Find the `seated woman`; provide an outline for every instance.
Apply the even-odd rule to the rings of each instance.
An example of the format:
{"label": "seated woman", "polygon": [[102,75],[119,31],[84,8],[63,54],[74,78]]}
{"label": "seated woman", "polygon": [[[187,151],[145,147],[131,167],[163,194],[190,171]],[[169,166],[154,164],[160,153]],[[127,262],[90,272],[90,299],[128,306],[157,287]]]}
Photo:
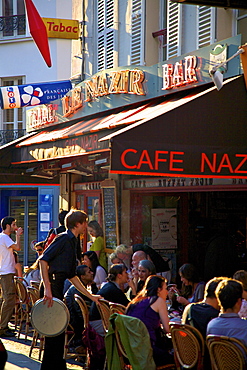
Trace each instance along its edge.
{"label": "seated woman", "polygon": [[143,289],[146,279],[151,275],[156,275],[156,270],[154,265],[152,262],[152,261],[147,260],[143,260],[139,262],[138,268],[138,272],[139,280],[137,284],[137,293],[138,293]]}
{"label": "seated woman", "polygon": [[[133,282],[129,278],[124,264],[114,264],[110,268],[107,279],[108,282],[99,290],[97,294],[101,296],[105,299],[112,302],[121,304],[126,307],[129,302],[124,292],[122,290],[120,286],[128,282],[130,286],[134,289]],[[102,336],[105,334],[103,328],[100,314],[97,308],[97,304],[93,301],[90,311],[90,323],[93,328]]]}
{"label": "seated woman", "polygon": [[[176,295],[176,299],[178,303],[184,306],[188,304],[202,301],[204,297],[205,282],[200,281],[199,275],[195,267],[191,263],[187,263],[182,265],[179,269],[179,273],[182,283],[181,296],[176,289],[171,288],[171,292],[175,291]],[[172,295],[169,294],[170,300]]]}
{"label": "seated woman", "polygon": [[90,248],[90,251],[94,251],[97,255],[100,264],[106,271],[107,269],[107,261],[104,244],[103,231],[101,227],[97,221],[93,220],[88,223],[88,227],[87,228],[89,233],[93,239],[93,242]]}
{"label": "seated woman", "polygon": [[94,251],[88,251],[82,254],[83,263],[89,267],[92,270],[93,274],[94,281],[96,284],[98,289],[100,288],[102,283],[106,281],[107,275],[106,271],[100,264],[97,255]]}
{"label": "seated woman", "polygon": [[39,266],[39,261],[37,260],[25,271],[24,278],[28,285],[30,286],[30,284],[31,280],[40,283],[41,281],[41,276]]}
{"label": "seated woman", "polygon": [[167,293],[167,282],[164,277],[156,275],[150,275],[147,279],[143,288],[129,304],[127,307],[126,314],[130,316],[138,318],[143,321],[147,328],[150,336],[151,343],[153,350],[153,355],[156,366],[161,366],[170,363],[174,363],[173,356],[169,352],[168,340],[166,341],[162,335],[161,323],[166,334],[169,333],[169,321],[166,303]]}
{"label": "seated woman", "polygon": [[[154,265],[151,261],[147,260],[143,260],[139,262],[138,267],[137,269],[133,268],[131,272],[131,274],[133,277],[133,281],[136,287],[136,293],[138,293],[143,289],[146,279],[151,275],[156,275],[156,270]],[[134,298],[135,297],[131,289],[128,293],[128,297],[130,297],[130,300]]]}

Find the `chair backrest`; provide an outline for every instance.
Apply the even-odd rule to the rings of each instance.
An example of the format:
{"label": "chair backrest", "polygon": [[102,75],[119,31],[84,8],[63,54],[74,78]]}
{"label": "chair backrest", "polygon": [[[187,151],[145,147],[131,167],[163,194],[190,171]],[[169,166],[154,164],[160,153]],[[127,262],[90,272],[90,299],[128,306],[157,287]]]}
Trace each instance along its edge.
{"label": "chair backrest", "polygon": [[40,283],[38,281],[30,280],[30,286],[33,287],[37,289],[39,289]]}
{"label": "chair backrest", "polygon": [[125,314],[126,308],[126,307],[118,303],[109,302],[110,310],[110,314],[116,313],[121,314]]}
{"label": "chair backrest", "polygon": [[108,331],[109,325],[109,319],[111,314],[110,310],[110,306],[109,304],[110,302],[104,299],[99,299],[99,304],[97,304],[97,307],[101,317],[103,326],[105,333]]}
{"label": "chair backrest", "polygon": [[23,282],[24,279],[18,277],[14,277],[15,284],[16,290],[17,295],[21,303],[26,304],[28,300],[28,296],[26,287]]}
{"label": "chair backrest", "polygon": [[75,300],[78,304],[80,308],[83,317],[84,323],[84,328],[85,330],[88,326],[89,322],[89,314],[88,307],[85,301],[79,295],[75,294],[74,296]]}
{"label": "chair backrest", "polygon": [[27,289],[27,293],[28,293],[29,300],[31,303],[31,305],[34,305],[35,302],[40,299],[40,295],[39,290],[33,287],[29,286],[25,289]]}
{"label": "chair backrest", "polygon": [[239,369],[243,370],[246,369],[247,350],[243,343],[235,338],[225,336],[207,335],[206,341],[209,351],[211,363],[214,370],[222,370]]}
{"label": "chair backrest", "polygon": [[177,367],[182,366],[188,369],[194,368],[197,369],[203,369],[203,363],[204,351],[205,345],[204,340],[200,332],[195,328],[189,325],[176,323],[170,323],[170,328],[172,340],[174,351],[174,356]]}

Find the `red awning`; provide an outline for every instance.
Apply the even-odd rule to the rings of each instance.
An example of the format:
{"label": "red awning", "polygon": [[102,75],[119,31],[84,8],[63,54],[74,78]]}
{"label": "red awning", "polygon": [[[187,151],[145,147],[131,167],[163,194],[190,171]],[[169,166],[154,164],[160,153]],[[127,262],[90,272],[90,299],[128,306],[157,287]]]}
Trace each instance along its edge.
{"label": "red awning", "polygon": [[94,118],[89,120],[85,120],[78,122],[73,125],[51,131],[44,131],[40,132],[32,137],[19,143],[16,147],[20,147],[52,141],[54,141],[82,135],[103,130],[109,129],[113,129],[121,125],[126,125],[137,121],[138,120],[143,118],[147,113],[150,107],[150,103],[137,108],[121,111],[123,112],[115,113],[111,114],[106,117]]}

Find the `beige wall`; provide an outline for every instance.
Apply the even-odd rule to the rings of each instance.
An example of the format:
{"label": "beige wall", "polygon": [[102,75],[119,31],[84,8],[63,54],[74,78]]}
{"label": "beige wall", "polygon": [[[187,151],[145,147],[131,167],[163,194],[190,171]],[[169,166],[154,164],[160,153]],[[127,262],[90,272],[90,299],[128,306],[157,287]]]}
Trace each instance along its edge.
{"label": "beige wall", "polygon": [[217,23],[216,36],[216,41],[218,41],[234,36],[233,33],[233,25],[232,20],[234,19],[233,10],[231,9],[217,8],[217,20],[216,25]]}
{"label": "beige wall", "polygon": [[146,3],[146,22],[145,45],[145,65],[150,66],[158,63],[159,49],[158,38],[153,38],[152,33],[159,30],[159,0],[147,0]]}

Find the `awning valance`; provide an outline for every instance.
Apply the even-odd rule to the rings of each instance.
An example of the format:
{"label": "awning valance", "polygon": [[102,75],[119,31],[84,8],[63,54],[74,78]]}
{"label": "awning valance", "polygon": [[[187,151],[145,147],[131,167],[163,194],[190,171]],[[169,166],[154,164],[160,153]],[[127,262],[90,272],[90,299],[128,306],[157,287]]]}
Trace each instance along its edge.
{"label": "awning valance", "polygon": [[239,76],[225,82],[223,87],[219,92],[213,87],[202,92],[177,101],[171,101],[164,105],[164,111],[154,117],[148,117],[102,138],[101,140],[111,140],[112,159],[111,168],[111,173],[138,175],[193,177],[200,177],[243,178],[247,177],[247,95],[243,76]]}

